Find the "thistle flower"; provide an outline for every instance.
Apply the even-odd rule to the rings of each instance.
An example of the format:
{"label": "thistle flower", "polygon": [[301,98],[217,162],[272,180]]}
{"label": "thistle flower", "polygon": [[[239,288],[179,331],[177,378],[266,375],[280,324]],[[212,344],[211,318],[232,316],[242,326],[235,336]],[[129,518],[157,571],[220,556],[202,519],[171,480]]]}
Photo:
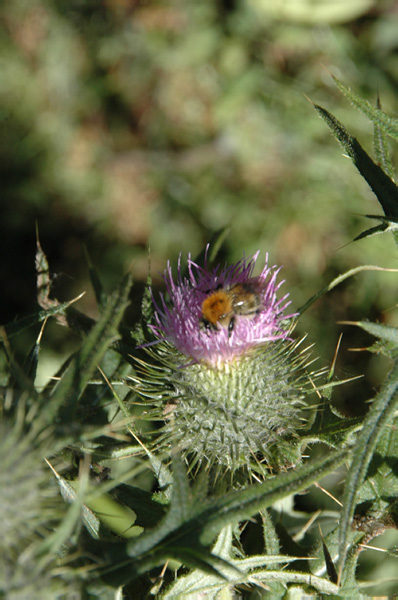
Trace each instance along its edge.
{"label": "thistle flower", "polygon": [[[287,338],[288,320],[295,315],[284,315],[283,312],[290,303],[287,299],[288,293],[278,301],[277,292],[283,281],[277,284],[276,280],[279,270],[275,267],[268,267],[267,261],[260,274],[254,278],[253,273],[259,251],[247,261],[244,258],[234,265],[222,269],[218,266],[209,272],[206,263],[204,269],[188,257],[187,277],[182,276],[181,255],[178,262],[177,278],[175,282],[169,262],[164,275],[165,282],[170,302],[170,306],[161,295],[161,306],[155,304],[156,308],[155,318],[157,323],[152,329],[157,337],[167,339],[183,354],[192,358],[194,362],[204,362],[212,366],[218,366],[246,353],[251,348],[267,342]],[[227,299],[238,288],[245,290],[238,292],[238,301],[241,305],[236,308],[232,305],[224,321],[233,318],[234,329],[217,324],[210,329],[203,326],[203,303],[209,296],[224,293]],[[244,314],[244,302],[253,302],[254,296],[257,300],[255,313]],[[222,309],[216,308],[212,311],[222,316]]]}
{"label": "thistle flower", "polygon": [[309,349],[297,350],[302,341],[291,340],[294,314],[284,314],[289,303],[287,293],[278,300],[277,295],[282,282],[277,283],[278,268],[265,265],[258,277],[252,276],[258,254],[225,268],[200,266],[188,257],[185,276],[179,258],[176,280],[168,263],[164,276],[168,298],[162,295],[158,303],[154,298],[155,322],[151,327],[157,339],[145,348],[152,358],[151,362],[137,361],[137,374],[134,378],[136,391],[155,406],[150,416],[165,421],[155,447],[179,445],[187,458],[193,456],[193,464],[207,463],[221,471],[235,473],[236,469],[265,473],[264,462],[275,468],[286,467],[297,463],[301,457],[297,431],[302,428],[306,394],[310,388],[306,369],[309,363]]}

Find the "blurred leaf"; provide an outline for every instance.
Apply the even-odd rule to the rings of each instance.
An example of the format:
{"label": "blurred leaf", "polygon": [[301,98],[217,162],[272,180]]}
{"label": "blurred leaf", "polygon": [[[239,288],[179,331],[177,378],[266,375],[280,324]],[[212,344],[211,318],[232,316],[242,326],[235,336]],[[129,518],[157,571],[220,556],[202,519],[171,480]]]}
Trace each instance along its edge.
{"label": "blurred leaf", "polygon": [[[44,540],[40,548],[40,553],[44,554],[49,552],[54,554],[58,552],[62,546],[68,543],[80,523],[80,518],[82,513],[83,501],[83,495],[88,481],[85,475],[79,494],[78,495],[68,482],[58,474],[48,461],[46,461],[53,472],[58,482],[62,496],[70,505],[56,531],[55,531]],[[98,523],[95,516],[91,515],[90,511],[85,514],[87,526],[90,532],[94,537],[98,537]]]}
{"label": "blurred leaf", "polygon": [[[135,537],[143,532],[143,528],[139,526],[133,526],[136,520],[136,513],[130,508],[122,505],[116,501],[108,494],[101,491],[101,484],[98,487],[88,486],[85,490],[83,498],[84,505],[95,515],[97,519],[117,535],[123,538],[130,538]],[[78,491],[80,487],[79,479],[68,483],[74,490]]]}
{"label": "blurred leaf", "polygon": [[331,24],[348,22],[359,17],[371,9],[375,4],[375,0],[351,0],[349,3],[344,0],[318,0],[315,2],[312,0],[272,0],[272,3],[265,0],[250,0],[250,3],[255,9],[260,10],[269,17],[271,16],[277,19],[294,21],[317,24]]}
{"label": "blurred leaf", "polygon": [[[46,256],[42,249],[38,238],[37,237],[36,260],[37,290],[37,296],[38,304],[45,310],[44,317],[55,316],[60,325],[67,326],[80,332],[87,333],[96,322],[70,306],[81,298],[83,294],[66,303],[61,304],[57,299],[50,298],[51,290],[51,280],[49,266]],[[100,285],[96,281],[93,285]],[[103,302],[103,298],[99,298]],[[97,289],[96,292],[100,293]]]}
{"label": "blurred leaf", "polygon": [[211,266],[215,261],[225,241],[230,233],[230,227],[226,227],[221,230],[214,232],[205,248],[195,257],[194,262],[199,265],[203,267],[206,263]]}
{"label": "blurred leaf", "polygon": [[[21,366],[14,357],[13,353],[8,341],[8,337],[5,328],[0,327],[0,339],[2,343],[7,363],[7,371],[5,374],[5,378],[6,384],[10,389],[14,388],[25,391],[27,392],[28,402],[37,405],[40,396],[34,386],[34,382],[29,374],[29,364],[27,369]],[[33,349],[35,353],[36,344]]]}
{"label": "blurred leaf", "polygon": [[132,509],[137,514],[137,524],[143,527],[152,527],[156,525],[165,514],[165,506],[156,501],[151,493],[136,487],[125,484],[121,484],[113,490],[113,495],[121,502]]}
{"label": "blurred leaf", "polygon": [[129,331],[129,336],[134,340],[135,344],[144,344],[147,340],[148,327],[152,320],[154,312],[153,294],[151,285],[152,283],[152,278],[150,270],[150,256],[148,256],[148,273],[144,292],[141,304],[141,316],[139,320],[135,325],[133,329]]}
{"label": "blurred leaf", "polygon": [[[78,495],[74,486],[68,481],[61,476],[51,467],[58,482],[63,499],[69,504],[74,504],[74,514],[81,514],[84,523],[91,536],[96,539],[100,539],[100,521],[96,515],[86,506],[83,504],[82,495]],[[61,541],[66,542],[66,538]]]}
{"label": "blurred leaf", "polygon": [[[52,307],[35,312],[25,317],[13,321],[4,325],[7,334],[10,338],[18,334],[26,329],[46,320],[47,318],[60,316],[61,318],[56,320],[61,321],[64,325],[67,324],[79,331],[88,332],[94,324],[94,320],[71,308],[71,305],[82,296],[78,296],[78,297],[69,301],[62,303],[55,301]],[[67,320],[65,319],[65,315],[68,309],[69,311]]]}
{"label": "blurred leaf", "polygon": [[37,296],[39,305],[43,308],[46,309],[50,308],[58,304],[58,302],[50,299],[51,285],[51,280],[49,266],[46,256],[43,251],[39,241],[38,234],[37,232],[36,247],[36,253],[35,262],[37,281]]}
{"label": "blurred leaf", "polygon": [[106,303],[107,297],[104,291],[99,275],[97,271],[94,267],[91,260],[86,248],[85,252],[89,270],[89,274],[92,287],[94,291],[96,300],[99,307],[102,308]]}

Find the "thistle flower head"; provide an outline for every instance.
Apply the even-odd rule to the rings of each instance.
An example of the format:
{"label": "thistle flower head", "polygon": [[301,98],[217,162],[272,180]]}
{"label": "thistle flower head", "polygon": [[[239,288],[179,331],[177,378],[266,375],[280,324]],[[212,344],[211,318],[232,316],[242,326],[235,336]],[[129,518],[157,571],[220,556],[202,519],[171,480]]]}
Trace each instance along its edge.
{"label": "thistle flower head", "polygon": [[177,275],[175,280],[169,263],[164,275],[169,302],[161,295],[160,304],[155,302],[155,314],[156,324],[151,327],[158,338],[168,340],[182,353],[191,358],[193,362],[204,362],[212,366],[218,366],[246,353],[249,349],[269,341],[287,338],[287,322],[293,315],[283,315],[289,303],[287,294],[278,300],[277,291],[283,282],[277,283],[278,268],[268,266],[267,262],[258,276],[252,277],[259,252],[247,260],[244,258],[237,263],[228,267],[208,269],[206,262],[204,268],[195,263],[189,256],[187,262],[187,276],[182,274],[181,255],[178,262]]}
{"label": "thistle flower head", "polygon": [[137,358],[135,381],[135,391],[154,406],[148,417],[165,422],[159,433],[154,433],[158,449],[178,445],[186,457],[192,457],[193,464],[214,466],[217,472],[265,472],[268,465],[278,468],[295,464],[302,458],[298,432],[303,427],[304,411],[308,406],[304,398],[313,388],[310,383],[316,373],[308,377],[309,349],[298,349],[302,341],[291,340],[293,314],[284,313],[289,304],[287,294],[278,300],[277,293],[282,282],[277,282],[278,268],[265,265],[257,277],[252,276],[259,253],[228,267],[201,267],[188,256],[185,275],[180,258],[175,279],[169,263],[164,274],[168,298],[162,295],[159,302],[155,302],[155,322],[151,327],[158,340],[145,346],[152,358],[148,363]]}

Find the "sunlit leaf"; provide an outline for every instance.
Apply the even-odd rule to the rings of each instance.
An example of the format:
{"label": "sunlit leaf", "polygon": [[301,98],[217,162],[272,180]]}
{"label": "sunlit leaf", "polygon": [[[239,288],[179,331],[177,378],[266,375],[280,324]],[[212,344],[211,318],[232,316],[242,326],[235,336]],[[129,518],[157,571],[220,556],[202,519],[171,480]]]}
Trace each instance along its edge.
{"label": "sunlit leaf", "polygon": [[378,104],[375,108],[371,103],[355,94],[349,87],[345,85],[337,78],[333,76],[334,81],[340,90],[351,102],[354,106],[358,108],[377,126],[393,138],[398,139],[398,119],[390,116],[383,111]]}
{"label": "sunlit leaf", "polygon": [[345,127],[332,115],[325,109],[315,104],[314,106],[318,113],[325,121],[338,141],[348,155],[353,161],[358,170],[367,182],[375,194],[381,205],[387,217],[398,218],[398,189],[396,185],[372,159],[367,154],[363,149],[355,137],[349,134]]}

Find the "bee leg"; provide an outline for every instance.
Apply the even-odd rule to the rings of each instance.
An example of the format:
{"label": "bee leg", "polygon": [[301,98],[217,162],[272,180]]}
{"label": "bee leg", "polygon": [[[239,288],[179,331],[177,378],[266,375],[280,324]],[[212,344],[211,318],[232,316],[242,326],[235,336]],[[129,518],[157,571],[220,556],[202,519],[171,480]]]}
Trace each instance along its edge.
{"label": "bee leg", "polygon": [[229,324],[228,325],[228,337],[230,337],[233,331],[235,324],[235,316],[233,315],[230,320]]}
{"label": "bee leg", "polygon": [[211,332],[209,331],[216,331],[217,329],[217,327],[215,326],[206,319],[203,316],[200,320],[199,325],[201,330],[208,334]]}
{"label": "bee leg", "polygon": [[199,322],[200,329],[205,332],[208,333],[210,329],[210,324],[206,319],[202,318],[201,318]]}

